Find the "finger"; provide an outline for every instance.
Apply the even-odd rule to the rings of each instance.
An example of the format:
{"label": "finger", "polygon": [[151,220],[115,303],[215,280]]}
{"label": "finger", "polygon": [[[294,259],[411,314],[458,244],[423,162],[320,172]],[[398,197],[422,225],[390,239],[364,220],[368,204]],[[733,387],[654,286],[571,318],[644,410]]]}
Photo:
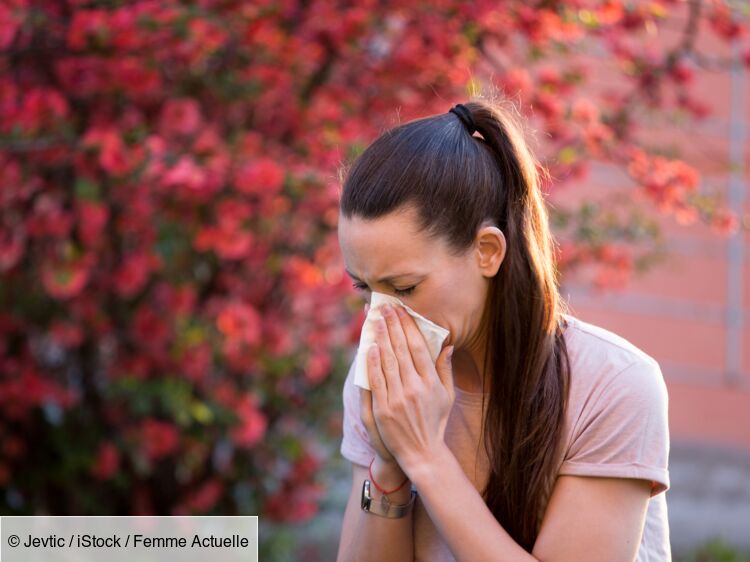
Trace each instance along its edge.
{"label": "finger", "polygon": [[416,371],[406,335],[402,326],[401,319],[395,310],[401,307],[395,304],[389,313],[385,307],[383,310],[383,316],[385,317],[392,348],[398,362],[400,375],[402,384],[406,385],[408,380]]}
{"label": "finger", "polygon": [[386,404],[388,391],[387,382],[384,376],[381,364],[380,353],[376,344],[374,344],[367,350],[368,376],[372,394],[372,410],[376,409],[380,405]]}
{"label": "finger", "polygon": [[366,389],[360,387],[360,418],[368,433],[371,443],[374,439],[373,435],[378,435],[376,421],[373,412],[373,401],[372,392]]}
{"label": "finger", "polygon": [[[400,395],[403,391],[403,387],[399,370],[398,360],[392,348],[388,331],[387,324],[380,314],[375,320],[375,340],[377,344],[379,352],[379,363],[385,379],[385,384],[387,395],[394,396]],[[381,404],[387,404],[386,400]]]}
{"label": "finger", "polygon": [[371,424],[374,423],[374,417],[372,411],[372,393],[368,390],[360,387],[360,417],[364,425],[371,431]]}
{"label": "finger", "polygon": [[428,377],[433,376],[433,367],[435,364],[432,359],[424,337],[416,322],[416,320],[401,307],[397,307],[397,312],[400,318],[403,331],[407,340],[415,370],[421,376]]}
{"label": "finger", "polygon": [[442,349],[438,357],[435,370],[441,382],[446,389],[452,401],[455,395],[452,366],[452,357],[454,346],[452,345]]}

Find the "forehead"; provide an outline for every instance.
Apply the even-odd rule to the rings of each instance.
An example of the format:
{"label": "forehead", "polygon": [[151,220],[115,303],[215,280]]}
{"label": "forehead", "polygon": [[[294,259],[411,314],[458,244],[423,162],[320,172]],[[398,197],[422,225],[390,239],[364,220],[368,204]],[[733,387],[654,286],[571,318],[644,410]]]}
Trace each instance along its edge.
{"label": "forehead", "polygon": [[422,262],[432,257],[439,249],[434,241],[427,239],[423,232],[418,232],[416,216],[412,211],[399,211],[374,219],[363,219],[354,215],[350,220],[340,216],[338,223],[338,239],[346,263],[351,272],[372,275],[388,273],[402,265],[407,266]]}

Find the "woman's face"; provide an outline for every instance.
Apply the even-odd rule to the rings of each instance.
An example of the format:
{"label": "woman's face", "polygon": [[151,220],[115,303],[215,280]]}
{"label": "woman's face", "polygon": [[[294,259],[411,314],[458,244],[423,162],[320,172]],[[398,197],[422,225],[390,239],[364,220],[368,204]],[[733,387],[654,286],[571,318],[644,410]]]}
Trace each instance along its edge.
{"label": "woman's face", "polygon": [[413,207],[407,206],[386,216],[373,220],[366,220],[356,217],[349,220],[340,215],[338,226],[338,237],[346,268],[354,283],[360,286],[369,304],[371,292],[375,291],[395,296],[418,313],[450,331],[445,345],[454,344],[457,351],[461,348],[478,348],[481,341],[480,322],[490,280],[497,273],[505,252],[505,237],[496,226],[483,226],[478,232],[473,246],[461,257],[452,257],[442,239],[430,240],[422,233],[417,232],[417,214]]}

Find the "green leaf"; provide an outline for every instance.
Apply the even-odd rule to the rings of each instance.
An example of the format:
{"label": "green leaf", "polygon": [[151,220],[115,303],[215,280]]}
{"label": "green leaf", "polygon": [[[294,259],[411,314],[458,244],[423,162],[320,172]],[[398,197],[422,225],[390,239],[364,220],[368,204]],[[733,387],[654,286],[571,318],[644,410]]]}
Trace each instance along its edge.
{"label": "green leaf", "polygon": [[95,183],[83,178],[78,178],[75,183],[75,190],[76,198],[87,201],[100,201],[101,197],[99,186]]}

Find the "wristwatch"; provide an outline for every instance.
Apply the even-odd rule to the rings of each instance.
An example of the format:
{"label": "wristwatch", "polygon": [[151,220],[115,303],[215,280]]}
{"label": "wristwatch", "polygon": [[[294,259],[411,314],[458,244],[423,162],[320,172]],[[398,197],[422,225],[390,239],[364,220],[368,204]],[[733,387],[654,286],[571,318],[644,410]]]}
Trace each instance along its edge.
{"label": "wristwatch", "polygon": [[371,497],[371,483],[369,479],[365,479],[363,483],[361,502],[361,507],[363,511],[389,518],[401,518],[408,514],[411,510],[416,498],[417,493],[412,484],[410,500],[405,504],[400,505],[391,503],[387,495],[383,495],[379,502]]}

